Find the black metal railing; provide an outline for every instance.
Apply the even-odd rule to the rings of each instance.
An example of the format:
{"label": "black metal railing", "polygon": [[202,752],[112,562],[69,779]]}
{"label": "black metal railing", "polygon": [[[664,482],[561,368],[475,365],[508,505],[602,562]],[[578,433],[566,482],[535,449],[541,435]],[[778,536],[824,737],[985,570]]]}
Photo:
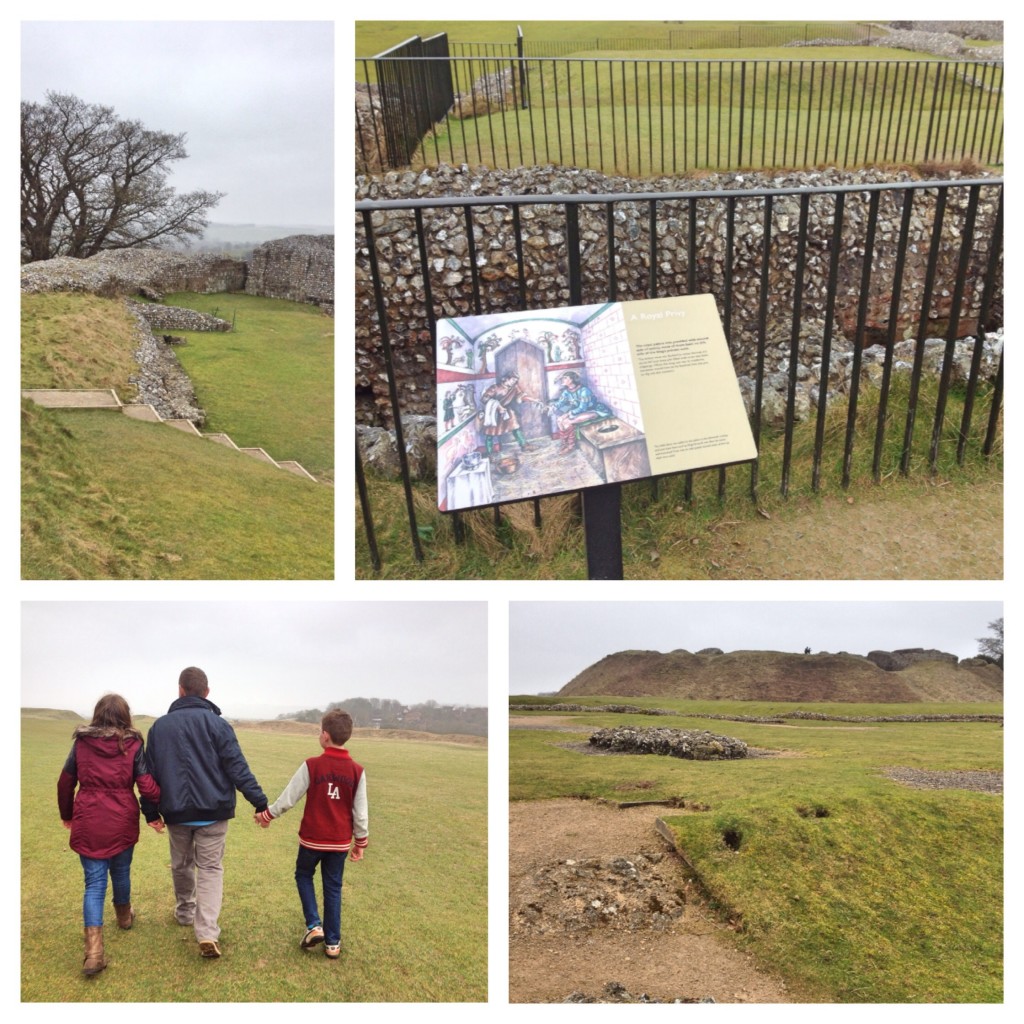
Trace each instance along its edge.
{"label": "black metal railing", "polygon": [[414,37],[372,59],[373,75],[365,80],[374,82],[380,111],[379,133],[375,134],[374,142],[380,166],[399,167],[408,165],[427,134],[437,122],[443,120],[451,109],[454,101],[447,35],[440,34],[424,40]]}
{"label": "black metal railing", "polygon": [[[389,102],[376,137],[360,139],[361,165],[410,166],[469,163],[504,168],[552,163],[636,176],[683,174],[702,169],[853,167],[884,163],[1003,164],[1003,67],[1001,62],[903,60],[710,60],[478,57],[435,58],[451,77],[453,93],[462,100],[437,113],[418,150],[401,152],[403,162],[396,165],[378,140],[392,137],[386,121],[398,107]],[[414,81],[415,70],[435,63],[422,58],[389,56],[375,60],[376,74],[388,80]],[[409,97],[409,89],[395,90],[395,97]]]}
{"label": "black metal railing", "polygon": [[[438,318],[550,307],[551,281],[542,261],[556,262],[563,305],[709,292],[715,295],[738,373],[749,374],[753,384],[748,402],[755,441],[769,428],[765,412],[770,389],[784,408],[770,428],[782,435],[782,461],[768,473],[759,461],[728,472],[750,472],[750,495],[770,485],[786,495],[790,489],[799,386],[808,366],[816,366],[820,382],[805,417],[815,422],[809,486],[816,492],[831,472],[833,483],[849,487],[854,448],[870,444],[875,482],[886,472],[910,473],[918,432],[930,431],[927,464],[936,471],[940,438],[948,444],[947,408],[959,338],[972,338],[969,370],[957,386],[964,403],[953,433],[960,464],[969,445],[989,456],[997,443],[1002,391],[1002,352],[986,356],[997,364],[981,387],[985,334],[1002,322],[1003,180],[989,179],[756,190],[555,196],[463,197],[356,203],[357,337],[366,336],[362,353],[375,352],[397,441],[411,541],[417,559],[422,557],[403,428],[401,395],[433,393],[432,384],[410,378],[417,366],[436,366],[436,352],[418,339],[434,336]],[[481,273],[484,221],[509,223],[506,272],[497,283]],[[404,255],[403,279],[418,278],[418,291],[391,295],[384,283],[395,275],[381,266],[381,251],[394,260],[394,240],[404,233],[414,240],[415,265]],[[858,417],[866,350],[877,345],[875,396],[879,410],[869,437]],[[841,390],[846,420],[840,448],[833,429],[826,461],[826,423],[830,383],[840,365],[849,368]],[[373,563],[380,565],[372,510],[357,449],[357,479],[362,515]],[[898,409],[890,402],[896,370],[896,345],[913,338],[909,375]],[[926,352],[940,348],[937,398],[931,414],[921,404]],[[449,251],[463,251],[457,296],[443,279],[453,271],[450,262],[431,258],[442,237]],[[556,251],[541,256],[523,242],[526,220],[534,236],[548,232]],[[459,224],[467,245],[452,246],[453,224]],[[835,325],[841,325],[847,346],[841,354]],[[726,469],[718,467],[719,493],[724,495]],[[787,356],[776,368],[767,365],[782,349]],[[638,265],[647,270],[626,272],[616,267]]]}

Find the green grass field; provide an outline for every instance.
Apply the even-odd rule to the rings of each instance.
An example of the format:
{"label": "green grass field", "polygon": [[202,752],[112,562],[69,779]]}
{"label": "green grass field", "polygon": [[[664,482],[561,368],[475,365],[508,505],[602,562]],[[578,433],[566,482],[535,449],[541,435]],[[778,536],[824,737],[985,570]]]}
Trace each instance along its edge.
{"label": "green grass field", "polygon": [[[974,64],[960,74],[932,55],[876,46],[794,48],[778,45],[653,50],[646,46],[679,26],[658,22],[553,22],[524,26],[527,59],[514,85],[514,95],[488,115],[442,118],[411,159],[413,169],[445,163],[509,167],[549,163],[592,168],[611,174],[645,176],[715,170],[963,162],[1001,166],[1003,129],[1002,70]],[[516,26],[508,23],[363,22],[356,25],[357,53],[370,55],[418,34],[449,33],[454,94],[489,95],[498,107],[496,86],[485,79],[507,69],[514,50],[495,49],[515,42]],[[738,29],[735,22],[687,23],[687,31],[722,32]],[[372,62],[356,61],[356,78],[375,81],[377,69]],[[796,39],[815,38],[815,26],[789,23]],[[820,24],[824,37],[837,37],[837,25]],[[778,30],[787,22],[751,23]],[[853,37],[865,31],[847,22]],[[546,52],[539,40],[552,41]]]}
{"label": "green grass field", "polygon": [[[845,723],[802,722],[781,727],[688,717],[686,712],[764,715],[793,706],[768,703],[688,702],[659,699],[633,703],[677,709],[680,716],[663,718],[583,712],[560,716],[591,726],[626,725],[711,729],[784,756],[721,762],[695,762],[651,756],[587,757],[563,745],[581,740],[579,734],[512,729],[510,736],[510,797],[517,800],[569,797],[693,802],[709,809],[689,813],[652,807],[674,830],[679,846],[722,915],[741,922],[734,940],[764,965],[782,975],[795,993],[807,1001],[870,1002],[998,1002],[1002,1000],[1002,884],[1003,824],[1001,795],[955,789],[914,789],[899,785],[882,774],[888,766],[939,771],[1002,771],[1003,730],[995,723],[892,723],[851,726]],[[936,705],[801,705],[801,709],[852,715],[949,712]],[[984,714],[1002,711],[990,704],[954,706],[960,714]],[[726,845],[726,833],[738,838],[738,850]]]}
{"label": "green grass field", "polygon": [[[143,826],[132,869],[133,901],[139,917],[131,931],[121,932],[113,923],[109,890],[104,932],[109,968],[90,980],[81,976],[83,872],[56,811],[55,782],[70,748],[73,722],[23,718],[21,810],[22,860],[22,1000],[26,1002],[467,1002],[487,999],[487,748],[438,742],[353,738],[349,749],[366,769],[370,816],[370,845],[364,861],[346,865],[342,908],[343,953],[338,963],[298,948],[304,928],[293,876],[301,805],[263,831],[252,823],[251,808],[242,798],[229,831],[224,865],[225,895],[221,919],[223,956],[216,962],[200,959],[192,930],[175,925],[166,838]],[[315,737],[238,728],[241,747],[269,800],[274,800],[303,759],[317,752]]]}
{"label": "green grass field", "polygon": [[166,303],[210,313],[235,323],[231,333],[181,333],[188,343],[174,350],[195,385],[199,402],[208,415],[204,431],[229,433],[238,446],[261,446],[276,459],[296,459],[319,480],[334,480],[333,435],[334,321],[311,305],[239,294],[202,295],[191,293],[166,296]]}

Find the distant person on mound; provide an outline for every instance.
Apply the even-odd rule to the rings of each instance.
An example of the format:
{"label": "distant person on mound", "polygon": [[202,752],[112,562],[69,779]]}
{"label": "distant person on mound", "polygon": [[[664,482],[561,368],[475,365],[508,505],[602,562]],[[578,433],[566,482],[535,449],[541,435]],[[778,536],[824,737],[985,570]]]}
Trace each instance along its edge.
{"label": "distant person on mound", "polygon": [[[103,915],[108,872],[112,882],[114,910],[119,928],[131,929],[135,914],[131,905],[130,872],[134,848],[139,839],[139,805],[133,787],[154,804],[160,799],[160,789],[148,769],[141,735],[133,726],[129,706],[123,697],[108,693],[97,702],[91,723],[74,729],[73,745],[58,780],[58,804],[63,826],[70,831],[70,848],[79,854],[84,871],[85,889],[83,904],[85,951],[82,972],[91,977],[106,968],[103,939]],[[163,827],[154,809],[146,817],[160,831]]]}
{"label": "distant person on mound", "polygon": [[170,706],[167,714],[155,720],[147,735],[146,754],[153,774],[161,788],[159,811],[169,830],[172,878],[176,900],[175,918],[182,926],[193,926],[201,956],[212,959],[220,956],[218,920],[223,898],[223,857],[229,820],[235,816],[236,788],[258,810],[266,809],[267,799],[249,768],[231,725],[221,717],[221,710],[208,699],[209,688],[206,674],[200,668],[188,667],[179,676],[179,697]]}
{"label": "distant person on mound", "polygon": [[[299,830],[299,845],[295,876],[307,930],[299,946],[306,951],[324,941],[326,957],[333,960],[340,956],[341,920],[341,900],[344,866],[350,851],[353,862],[362,860],[368,841],[368,815],[365,773],[344,747],[352,732],[352,718],[346,711],[334,710],[323,715],[319,740],[323,753],[304,762],[276,801],[267,809],[254,815],[255,822],[263,828],[292,808],[305,793],[304,813]],[[320,864],[324,907],[323,920],[319,915],[314,886],[315,870]]]}

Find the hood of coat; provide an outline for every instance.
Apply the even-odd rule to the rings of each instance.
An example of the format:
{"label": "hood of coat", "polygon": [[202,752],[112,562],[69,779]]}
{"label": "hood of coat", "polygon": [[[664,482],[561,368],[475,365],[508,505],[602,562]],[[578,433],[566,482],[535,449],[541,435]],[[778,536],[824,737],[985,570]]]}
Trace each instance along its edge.
{"label": "hood of coat", "polygon": [[123,744],[118,730],[108,727],[96,727],[88,725],[75,728],[74,739],[80,743],[85,742],[102,757],[123,757],[132,741],[136,741],[141,744],[143,740],[141,733],[134,729],[123,731]]}

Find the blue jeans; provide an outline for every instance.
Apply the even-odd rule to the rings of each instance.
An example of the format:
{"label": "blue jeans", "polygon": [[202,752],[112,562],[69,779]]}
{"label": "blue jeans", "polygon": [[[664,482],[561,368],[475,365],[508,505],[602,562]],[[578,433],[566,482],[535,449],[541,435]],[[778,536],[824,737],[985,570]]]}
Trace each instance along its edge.
{"label": "blue jeans", "polygon": [[85,877],[85,890],[83,902],[84,926],[89,927],[103,925],[103,913],[107,884],[107,876],[109,871],[113,889],[113,902],[118,905],[130,903],[130,870],[135,846],[131,846],[109,859],[95,859],[80,855]]}
{"label": "blue jeans", "polygon": [[[295,877],[307,929],[319,926],[323,926],[326,946],[336,946],[340,944],[341,926],[341,898],[343,875],[347,852],[317,851],[300,846],[296,863]],[[314,885],[315,870],[320,865],[323,891],[324,913],[322,922],[319,914]]]}

